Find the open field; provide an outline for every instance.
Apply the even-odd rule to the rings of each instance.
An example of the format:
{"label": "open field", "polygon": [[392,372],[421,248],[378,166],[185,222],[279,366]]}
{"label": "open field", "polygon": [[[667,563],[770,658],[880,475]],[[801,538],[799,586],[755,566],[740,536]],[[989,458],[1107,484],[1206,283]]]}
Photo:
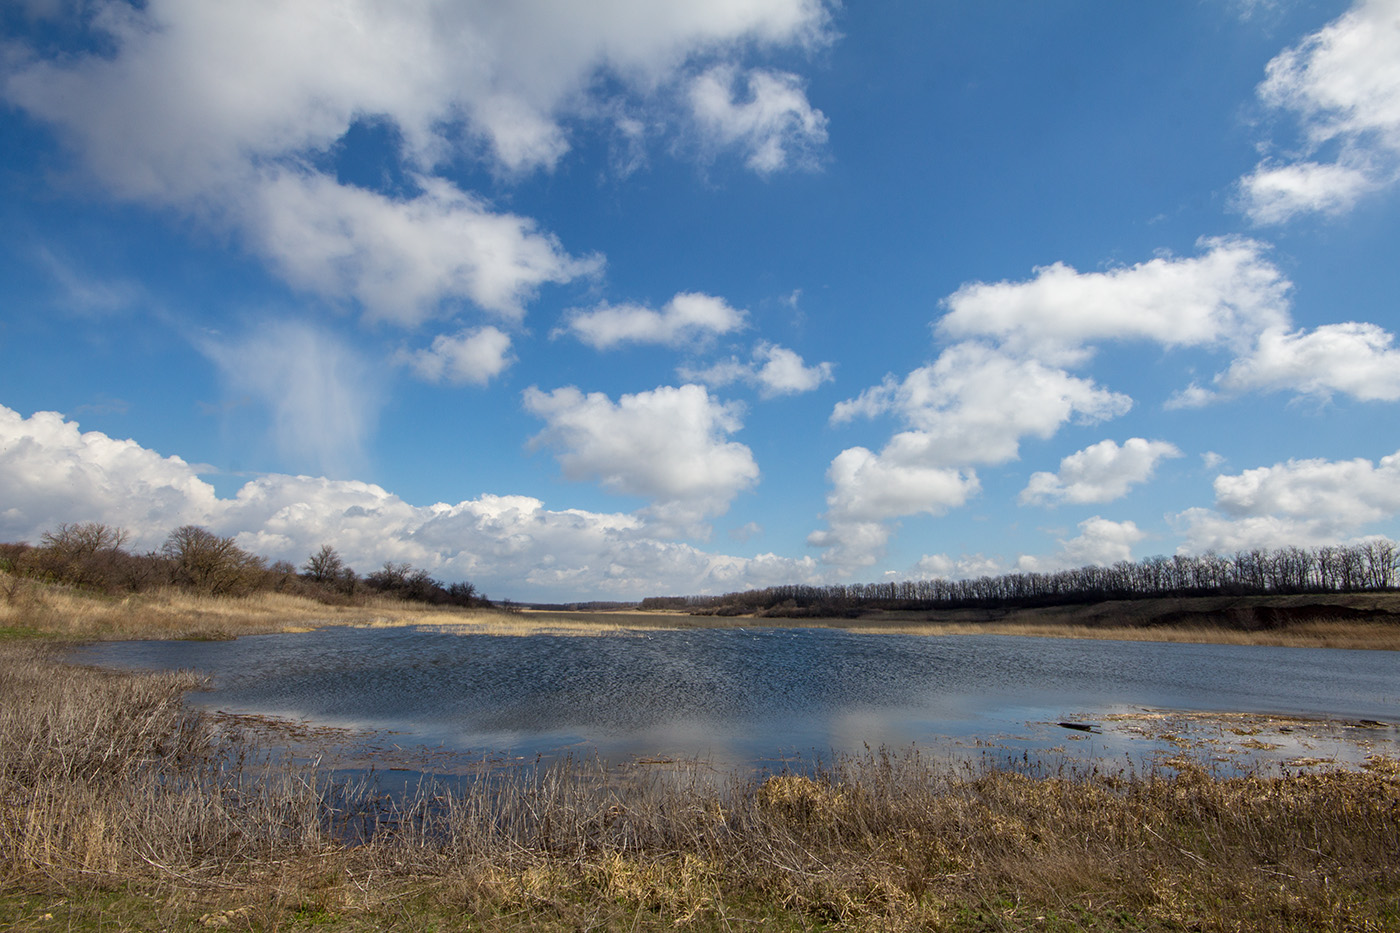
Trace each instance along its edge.
{"label": "open field", "polygon": [[1400,594],[1365,593],[1341,596],[1157,599],[1087,605],[1006,610],[872,611],[853,619],[693,615],[671,611],[548,611],[447,613],[376,621],[373,625],[428,625],[454,631],[509,635],[547,634],[582,635],[685,628],[784,627],[837,628],[856,632],[948,636],[974,634],[1304,647],[1400,650]]}
{"label": "open field", "polygon": [[694,616],[672,612],[525,612],[504,624],[526,631],[550,629],[586,631],[592,625],[614,628],[825,627],[861,632],[944,636],[974,634],[1284,646],[1400,650],[1400,592],[1335,595],[1153,599],[1005,610],[869,611],[855,619],[795,618],[752,616]]}
{"label": "open field", "polygon": [[346,930],[654,930],[815,929],[1072,930],[1395,929],[1400,922],[1400,762],[1373,756],[1362,769],[1220,778],[1193,767],[1139,773],[1028,762],[1013,772],[875,752],[796,774],[720,774],[701,764],[610,768],[592,760],[501,770],[454,789],[429,785],[393,801],[363,783],[339,783],[324,769],[277,764],[257,738],[180,703],[196,680],[188,674],[121,674],[63,666],[53,647],[36,639],[0,642],[0,928],[25,930]]}
{"label": "open field", "polygon": [[300,630],[322,625],[428,625],[464,632],[504,635],[548,634],[585,635],[663,629],[757,627],[831,627],[866,632],[939,636],[977,634],[1400,650],[1400,592],[1372,592],[1285,596],[1165,598],[1001,610],[870,611],[857,618],[801,618],[695,615],[672,611],[551,611],[438,608],[387,598],[372,598],[353,605],[329,604],[301,596],[266,591],[239,597],[206,596],[171,587],[126,596],[111,596],[14,577],[0,571],[0,636],[29,635],[74,640],[152,638],[229,638],[237,635]]}

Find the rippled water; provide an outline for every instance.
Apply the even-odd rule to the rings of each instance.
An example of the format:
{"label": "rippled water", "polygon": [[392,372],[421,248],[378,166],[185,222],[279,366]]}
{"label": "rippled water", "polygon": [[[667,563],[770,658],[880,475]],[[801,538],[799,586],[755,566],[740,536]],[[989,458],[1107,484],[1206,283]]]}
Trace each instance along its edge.
{"label": "rippled water", "polygon": [[[135,668],[194,668],[212,675],[214,689],[193,699],[220,710],[306,719],[319,724],[398,732],[403,740],[470,754],[549,755],[567,749],[596,750],[612,760],[632,756],[698,757],[730,762],[770,761],[785,755],[820,756],[909,743],[1046,749],[1076,739],[1075,751],[1108,757],[1132,750],[1132,739],[1119,734],[1068,735],[1054,723],[1144,707],[1175,710],[1277,713],[1393,722],[1400,719],[1400,653],[983,636],[935,637],[853,633],[827,629],[702,629],[584,637],[457,634],[433,629],[332,627],[308,633],[245,637],[227,642],[144,642],[97,644],[77,653],[80,662]],[[1396,748],[1396,731],[1390,728],[1371,738]]]}

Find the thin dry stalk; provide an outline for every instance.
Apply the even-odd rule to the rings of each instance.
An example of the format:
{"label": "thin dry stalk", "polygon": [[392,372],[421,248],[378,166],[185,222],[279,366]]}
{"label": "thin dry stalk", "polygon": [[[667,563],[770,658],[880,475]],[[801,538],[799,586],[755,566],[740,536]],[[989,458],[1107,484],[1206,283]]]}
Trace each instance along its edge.
{"label": "thin dry stalk", "polygon": [[720,775],[697,763],[675,768],[613,768],[595,759],[572,759],[488,772],[450,785],[429,780],[393,798],[317,767],[297,766],[180,705],[179,696],[197,682],[188,675],[121,675],[67,668],[41,645],[0,644],[0,894],[14,889],[74,892],[96,885],[144,885],[229,912],[257,903],[256,923],[275,928],[283,912],[305,908],[393,916],[411,900],[423,910],[571,926],[657,921],[722,928],[733,917],[771,915],[895,929],[943,925],[958,929],[1035,927],[1036,917],[1080,915],[1141,929],[1384,928],[1400,882],[1400,763],[1376,757],[1361,771],[1220,778],[1191,767],[1138,774],[1025,767],[1026,773],[880,752],[773,776]]}

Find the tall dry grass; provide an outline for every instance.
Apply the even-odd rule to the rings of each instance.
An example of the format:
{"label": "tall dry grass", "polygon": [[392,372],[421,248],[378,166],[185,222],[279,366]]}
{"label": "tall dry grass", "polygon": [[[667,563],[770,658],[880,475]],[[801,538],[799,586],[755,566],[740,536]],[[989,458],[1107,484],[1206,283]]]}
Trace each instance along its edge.
{"label": "tall dry grass", "polygon": [[198,681],[189,674],[122,674],[66,667],[43,644],[0,643],[0,910],[24,893],[46,892],[72,899],[105,889],[160,892],[173,915],[273,929],[312,908],[329,923],[376,924],[410,901],[423,929],[477,923],[516,928],[733,928],[746,922],[890,929],[1044,929],[1050,921],[1133,929],[1384,929],[1395,925],[1400,871],[1400,766],[1379,757],[1361,771],[1218,778],[1196,769],[1142,773],[1054,768],[1029,760],[1015,770],[931,761],[917,755],[876,753],[776,776],[716,773],[698,764],[660,769],[573,760],[491,771],[457,785],[425,783],[393,798],[314,766],[294,766],[179,702]]}
{"label": "tall dry grass", "polygon": [[1377,650],[1400,650],[1400,627],[1392,623],[1347,619],[1303,621],[1268,630],[1234,628],[1223,625],[1156,625],[1149,627],[1126,625],[1051,623],[1033,621],[985,622],[942,622],[874,620],[867,623],[829,623],[833,626],[871,634],[911,634],[933,636],[947,636],[977,634],[1101,640]]}
{"label": "tall dry grass", "polygon": [[113,596],[65,585],[18,578],[0,571],[0,630],[72,640],[159,638],[231,638],[241,635],[305,630],[319,625],[388,623],[403,624],[421,620],[463,621],[507,615],[489,610],[450,610],[411,604],[389,597],[369,597],[353,605],[328,604],[297,594],[263,591],[244,596],[212,596],[170,586],[137,593]]}

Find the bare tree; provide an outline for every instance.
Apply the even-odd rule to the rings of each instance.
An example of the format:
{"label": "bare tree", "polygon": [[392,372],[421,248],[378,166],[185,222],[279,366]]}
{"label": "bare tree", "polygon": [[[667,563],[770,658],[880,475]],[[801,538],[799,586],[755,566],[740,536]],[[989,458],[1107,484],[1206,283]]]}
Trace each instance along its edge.
{"label": "bare tree", "polygon": [[345,565],[335,548],[329,544],[323,544],[317,552],[310,557],[302,567],[303,576],[313,582],[327,586],[334,585],[339,581]]}
{"label": "bare tree", "polygon": [[98,522],[61,523],[56,530],[43,533],[37,555],[40,572],[52,578],[81,586],[94,586],[110,588],[116,586],[119,566],[125,554],[121,549],[129,537],[125,530]]}
{"label": "bare tree", "polygon": [[200,526],[186,525],[172,531],[161,550],[162,555],[171,561],[173,581],[177,584],[217,595],[245,593],[255,589],[265,568],[265,559],[239,548],[232,538],[218,536]]}

